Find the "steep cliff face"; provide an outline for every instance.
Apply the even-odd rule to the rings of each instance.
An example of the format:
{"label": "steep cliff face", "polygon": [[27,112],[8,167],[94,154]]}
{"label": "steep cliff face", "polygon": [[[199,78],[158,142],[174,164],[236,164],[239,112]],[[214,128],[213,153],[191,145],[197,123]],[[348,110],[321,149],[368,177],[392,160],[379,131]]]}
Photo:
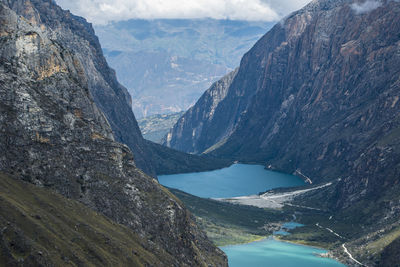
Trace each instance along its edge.
{"label": "steep cliff face", "polygon": [[230,86],[237,73],[237,68],[236,70],[228,74],[218,81],[213,84],[202,96],[195,105],[188,110],[178,121],[163,140],[163,145],[182,151],[189,153],[200,153],[217,142],[228,136],[232,132],[234,125],[233,123],[227,124],[225,121],[220,123],[225,126],[220,129],[217,119],[214,119],[215,113],[217,108],[227,95],[229,86]]}
{"label": "steep cliff face", "polygon": [[[190,134],[202,123],[192,120],[178,123],[169,137],[171,146],[185,151],[200,153],[204,151],[216,155],[244,161],[259,162],[290,173],[299,170],[317,182],[343,177],[336,203],[337,207],[347,207],[354,201],[367,195],[375,196],[398,184],[400,151],[399,119],[400,57],[400,3],[396,1],[375,1],[377,5],[368,5],[361,1],[342,0],[338,1],[321,0],[311,2],[307,7],[289,16],[270,31],[243,57],[238,73],[232,82],[224,99],[220,101],[207,128],[203,128],[199,136]],[[199,113],[206,110],[211,105],[204,105]]]}
{"label": "steep cliff face", "polygon": [[17,13],[25,18],[33,25],[40,27],[45,27],[51,30],[51,38],[66,49],[73,50],[75,57],[82,63],[82,72],[88,84],[89,90],[96,104],[105,115],[111,126],[116,140],[128,145],[133,152],[137,166],[149,174],[155,176],[155,171],[151,163],[151,156],[147,153],[146,148],[135,118],[131,109],[131,97],[127,91],[116,79],[115,72],[108,65],[104,57],[98,40],[91,25],[84,19],[73,15],[69,12],[63,10],[52,1],[30,0],[31,1],[20,0],[16,1],[5,1],[5,3]]}
{"label": "steep cliff face", "polygon": [[[126,105],[127,99],[122,88],[111,87],[106,76],[100,75],[102,68],[108,69],[95,55],[96,49],[90,45],[91,39],[82,39],[82,28],[85,24],[68,13],[64,13],[51,1],[8,1],[2,0],[0,4],[0,149],[0,171],[42,187],[51,189],[69,198],[78,200],[94,210],[129,228],[147,243],[146,251],[158,251],[168,259],[165,265],[191,266],[204,265],[225,266],[227,262],[223,253],[209,242],[204,233],[199,230],[180,201],[159,185],[156,180],[146,175],[136,167],[131,153],[128,147],[114,140],[114,136],[119,136],[109,123],[115,105],[122,103]],[[97,97],[98,102],[102,97],[111,97],[110,107],[102,107],[111,112],[106,117],[92,99]],[[114,79],[111,71],[109,79]]]}
{"label": "steep cliff face", "polygon": [[[217,88],[211,88],[195,106],[198,110],[190,109],[174,127],[167,140],[170,146],[188,152],[203,153],[245,162],[257,162],[271,168],[290,173],[302,172],[316,182],[335,181],[334,185],[297,200],[307,205],[326,208],[341,220],[357,226],[362,230],[350,237],[348,244],[356,258],[368,265],[390,264],[398,258],[395,249],[398,241],[384,249],[398,235],[400,203],[400,40],[400,1],[315,0],[303,9],[292,14],[274,27],[243,57],[238,71],[221,101]],[[206,114],[211,110],[215,110],[210,118],[191,114]],[[216,101],[203,101],[216,93]]]}

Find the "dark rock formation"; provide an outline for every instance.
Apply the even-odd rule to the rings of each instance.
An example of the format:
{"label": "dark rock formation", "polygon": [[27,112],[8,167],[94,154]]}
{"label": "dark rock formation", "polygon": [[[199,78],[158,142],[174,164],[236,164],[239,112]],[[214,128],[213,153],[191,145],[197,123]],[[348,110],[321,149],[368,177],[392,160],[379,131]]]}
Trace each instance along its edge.
{"label": "dark rock formation", "polygon": [[[157,181],[146,175],[136,167],[129,148],[113,139],[121,141],[130,129],[138,128],[132,113],[117,113],[122,110],[116,105],[127,105],[127,96],[123,88],[116,83],[113,72],[106,65],[91,29],[85,21],[61,10],[53,1],[1,0],[0,5],[0,152],[0,171],[37,185],[49,188],[69,198],[76,199],[92,209],[105,215],[116,222],[127,226],[148,243],[150,251],[164,251],[172,261],[171,265],[184,266],[212,265],[221,266],[228,264],[222,252],[210,243],[203,232],[199,230],[180,201],[159,185]],[[140,131],[130,132],[135,138],[141,138]],[[124,122],[128,129],[118,133]],[[94,103],[93,98],[99,103],[100,108]]]}
{"label": "dark rock formation", "polygon": [[379,261],[379,266],[386,267],[399,266],[400,264],[400,252],[399,254],[400,248],[400,238],[397,238],[386,247],[382,253],[380,263]]}
{"label": "dark rock formation", "polygon": [[217,97],[218,104],[210,120],[191,115],[195,108],[197,114],[207,113],[211,105],[202,100],[216,90],[211,88],[196,105],[180,119],[167,139],[170,146],[184,151],[200,153],[206,151],[212,154],[243,161],[256,161],[290,173],[298,169],[317,181],[336,179],[341,176],[344,180],[339,206],[349,205],[349,201],[395,184],[399,176],[400,152],[399,90],[400,56],[400,3],[396,1],[385,1],[377,8],[360,13],[356,1],[345,0],[339,1],[316,0],[301,10],[294,13],[278,24],[259,41],[243,58],[238,72],[222,101]]}
{"label": "dark rock formation", "polygon": [[[336,181],[335,185],[308,197],[308,203],[338,213],[338,217],[361,227],[365,238],[374,232],[390,235],[389,229],[398,227],[400,204],[400,57],[400,1],[371,1],[375,5],[368,5],[365,1],[343,0],[320,0],[312,2],[301,10],[290,15],[270,30],[243,58],[239,69],[222,100],[216,89],[211,88],[192,109],[183,115],[167,138],[169,146],[188,152],[205,153],[212,155],[247,162],[256,162],[289,173],[299,171],[312,179],[314,183],[326,181]],[[358,244],[364,251],[353,245],[352,250],[359,251],[355,255],[367,264],[373,264],[367,243],[374,240],[366,238],[364,244]],[[203,101],[215,92],[217,105],[210,119],[192,114],[207,114],[211,108],[213,101]],[[387,253],[394,252],[389,247]]]}

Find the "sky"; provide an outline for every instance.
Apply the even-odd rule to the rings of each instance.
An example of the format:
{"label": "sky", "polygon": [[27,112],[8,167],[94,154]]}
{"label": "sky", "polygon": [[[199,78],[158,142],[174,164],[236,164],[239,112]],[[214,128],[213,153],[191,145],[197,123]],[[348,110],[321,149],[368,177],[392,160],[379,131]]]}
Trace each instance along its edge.
{"label": "sky", "polygon": [[277,21],[283,17],[307,4],[310,0],[55,0],[61,7],[69,10],[74,14],[85,17],[88,21],[97,24],[106,24],[112,21],[118,21],[138,18],[143,19],[174,18],[206,18],[240,20],[246,20]]}

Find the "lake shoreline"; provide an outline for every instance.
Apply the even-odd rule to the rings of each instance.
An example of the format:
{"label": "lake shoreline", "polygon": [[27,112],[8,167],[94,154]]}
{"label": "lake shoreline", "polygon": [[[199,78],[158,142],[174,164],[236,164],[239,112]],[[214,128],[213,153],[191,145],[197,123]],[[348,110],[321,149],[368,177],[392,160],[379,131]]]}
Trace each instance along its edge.
{"label": "lake shoreline", "polygon": [[[321,266],[321,263],[327,263],[327,266],[344,266],[331,255],[330,251],[326,248],[300,240],[296,242],[281,239],[272,233],[279,230],[290,232],[291,227],[284,227],[285,223],[295,223],[291,220],[296,220],[293,211],[286,212],[280,209],[296,195],[331,185],[330,184],[313,186],[307,185],[301,177],[273,171],[266,169],[264,165],[254,164],[249,165],[236,163],[226,168],[198,173],[191,173],[163,176],[159,177],[159,182],[173,191],[190,209],[197,218],[200,225],[214,243],[230,257],[226,251],[234,251],[237,266],[259,266],[270,260],[274,261],[276,266],[292,266],[298,259],[306,267],[309,262],[311,267]],[[234,198],[251,202],[256,201],[261,203],[267,201],[280,206],[278,209],[266,209],[257,205],[243,205],[243,203],[231,203]],[[303,207],[311,212],[318,209],[309,207]],[[315,260],[314,258],[328,259],[333,261]],[[221,198],[228,198],[232,201],[221,201]],[[317,261],[320,265],[312,265]],[[284,256],[287,251],[289,258]],[[289,204],[292,209],[296,207]],[[306,190],[300,187],[306,186]],[[278,258],[274,251],[278,253]]]}

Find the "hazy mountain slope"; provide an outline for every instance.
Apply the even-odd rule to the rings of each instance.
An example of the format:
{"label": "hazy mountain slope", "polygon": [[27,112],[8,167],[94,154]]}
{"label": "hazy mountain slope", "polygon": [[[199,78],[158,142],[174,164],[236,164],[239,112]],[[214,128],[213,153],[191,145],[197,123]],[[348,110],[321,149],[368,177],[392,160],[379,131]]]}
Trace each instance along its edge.
{"label": "hazy mountain slope", "polygon": [[104,26],[96,25],[95,29],[100,39],[108,61],[112,67],[116,69],[119,80],[126,86],[133,97],[133,109],[136,116],[143,117],[155,114],[163,114],[185,110],[191,106],[212,83],[239,65],[240,58],[272,25],[271,23],[205,19],[158,19],[154,20],[133,20],[110,23]]}
{"label": "hazy mountain slope", "polygon": [[[81,49],[91,49],[87,42],[79,38],[81,32],[82,20],[60,10],[53,1],[1,0],[0,5],[0,151],[5,152],[0,155],[0,171],[34,184],[52,189],[66,197],[78,200],[92,209],[129,228],[142,238],[146,239],[149,245],[147,251],[164,251],[175,265],[184,266],[207,265],[226,266],[226,259],[222,252],[212,245],[192,221],[191,216],[179,201],[152,178],[146,175],[136,167],[128,146],[115,142],[112,130],[106,118],[93,101],[90,88],[92,82],[88,74],[93,70],[103,67],[91,53],[82,59]],[[58,21],[74,22],[68,28]],[[77,35],[63,33],[75,29]],[[18,16],[13,9],[27,16]],[[94,80],[102,77],[95,74]],[[65,37],[69,42],[62,42]]]}
{"label": "hazy mountain slope", "polygon": [[220,80],[212,85],[197,102],[194,106],[189,109],[177,122],[164,139],[163,144],[178,150],[190,153],[201,153],[207,148],[215,144],[217,140],[221,140],[228,136],[233,131],[233,126],[229,125],[226,120],[217,122],[214,119],[216,109],[225,98],[228,92],[229,87],[237,74],[237,69],[225,76]]}
{"label": "hazy mountain slope", "polygon": [[166,114],[160,114],[154,115],[140,119],[138,119],[138,124],[144,138],[153,142],[157,143],[161,143],[163,138],[169,131],[174,125],[184,112],[183,111],[178,113]]}

